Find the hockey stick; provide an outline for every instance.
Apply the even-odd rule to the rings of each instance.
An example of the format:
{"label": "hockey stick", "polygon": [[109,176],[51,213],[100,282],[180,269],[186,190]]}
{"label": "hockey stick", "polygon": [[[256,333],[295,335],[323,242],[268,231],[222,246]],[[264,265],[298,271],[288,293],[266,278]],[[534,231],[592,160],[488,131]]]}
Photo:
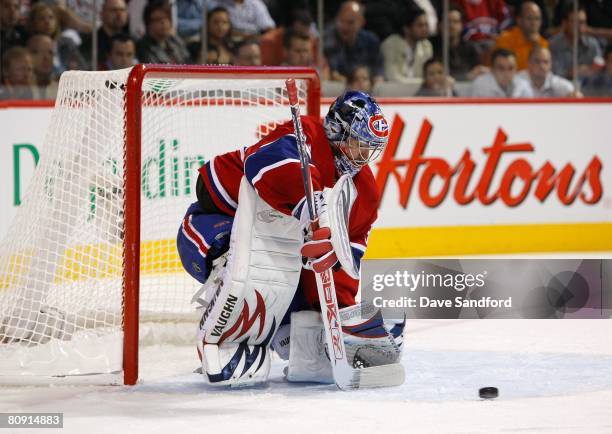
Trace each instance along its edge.
{"label": "hockey stick", "polygon": [[[365,388],[394,386],[403,384],[405,377],[404,367],[399,363],[357,369],[349,364],[344,343],[336,293],[332,270],[329,269],[323,272],[315,274],[327,346],[335,383],[342,390]],[[310,153],[306,143],[299,115],[299,107],[295,79],[287,79],[286,85],[300,158],[306,200],[312,229],[318,229],[318,216],[314,201],[312,182],[310,171]]]}

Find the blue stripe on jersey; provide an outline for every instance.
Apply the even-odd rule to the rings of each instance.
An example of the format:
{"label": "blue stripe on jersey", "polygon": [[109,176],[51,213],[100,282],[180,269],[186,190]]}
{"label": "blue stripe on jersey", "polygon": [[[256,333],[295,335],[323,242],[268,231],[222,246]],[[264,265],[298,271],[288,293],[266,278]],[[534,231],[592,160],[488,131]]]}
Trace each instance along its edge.
{"label": "blue stripe on jersey", "polygon": [[306,197],[304,196],[298,203],[294,208],[292,211],[292,214],[296,219],[301,220],[301,216],[305,205],[306,207]]}
{"label": "blue stripe on jersey", "polygon": [[291,135],[286,135],[271,143],[263,146],[254,153],[247,157],[245,163],[245,175],[250,184],[255,187],[254,183],[258,180],[257,175],[261,173],[265,173],[266,169],[273,165],[281,162],[285,160],[297,160],[299,163],[299,155],[295,136]]}
{"label": "blue stripe on jersey", "polygon": [[[216,203],[216,199],[224,206],[229,210],[236,210],[236,206],[235,203],[231,203],[227,200],[225,198],[221,190],[223,186],[217,184],[217,180],[212,171],[213,167],[210,166],[214,164],[214,157],[213,159],[205,163],[205,168],[208,180],[205,180],[207,185],[213,190],[208,192],[215,195],[213,199]],[[224,212],[227,210],[222,208]],[[223,191],[227,194],[227,192]]]}
{"label": "blue stripe on jersey", "polygon": [[351,249],[355,263],[357,264],[357,268],[360,269],[360,263],[362,258],[364,254],[364,251],[351,246]]}

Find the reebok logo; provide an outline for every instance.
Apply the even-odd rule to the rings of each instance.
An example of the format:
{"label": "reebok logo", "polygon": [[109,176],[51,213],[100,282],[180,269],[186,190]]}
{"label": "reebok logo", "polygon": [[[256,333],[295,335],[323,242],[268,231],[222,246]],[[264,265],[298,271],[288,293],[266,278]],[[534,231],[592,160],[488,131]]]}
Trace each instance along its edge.
{"label": "reebok logo", "polygon": [[266,210],[257,213],[257,219],[262,222],[267,223],[271,223],[279,219],[281,219],[285,216],[283,214],[275,210]]}

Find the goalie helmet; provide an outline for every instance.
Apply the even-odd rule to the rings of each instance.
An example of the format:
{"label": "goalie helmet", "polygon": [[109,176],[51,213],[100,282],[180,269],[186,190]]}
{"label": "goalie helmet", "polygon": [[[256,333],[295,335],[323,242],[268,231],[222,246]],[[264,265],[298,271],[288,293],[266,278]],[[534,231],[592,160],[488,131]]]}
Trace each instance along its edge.
{"label": "goalie helmet", "polygon": [[389,132],[389,126],[379,106],[374,99],[364,92],[356,91],[347,91],[333,102],[324,120],[324,126],[327,137],[334,147],[336,166],[341,174],[349,174],[353,175],[369,162],[377,158],[387,144]]}

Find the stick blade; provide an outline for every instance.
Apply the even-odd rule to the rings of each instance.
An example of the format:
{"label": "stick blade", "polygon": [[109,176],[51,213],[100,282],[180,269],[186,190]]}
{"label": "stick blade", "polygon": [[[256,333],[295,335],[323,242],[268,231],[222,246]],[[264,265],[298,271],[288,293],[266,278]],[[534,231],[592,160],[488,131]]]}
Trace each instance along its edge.
{"label": "stick blade", "polygon": [[394,364],[383,365],[357,369],[353,370],[349,381],[344,384],[337,383],[338,387],[343,390],[350,390],[366,388],[392,387],[402,385],[405,381],[405,371],[404,366],[400,363],[392,363]]}

